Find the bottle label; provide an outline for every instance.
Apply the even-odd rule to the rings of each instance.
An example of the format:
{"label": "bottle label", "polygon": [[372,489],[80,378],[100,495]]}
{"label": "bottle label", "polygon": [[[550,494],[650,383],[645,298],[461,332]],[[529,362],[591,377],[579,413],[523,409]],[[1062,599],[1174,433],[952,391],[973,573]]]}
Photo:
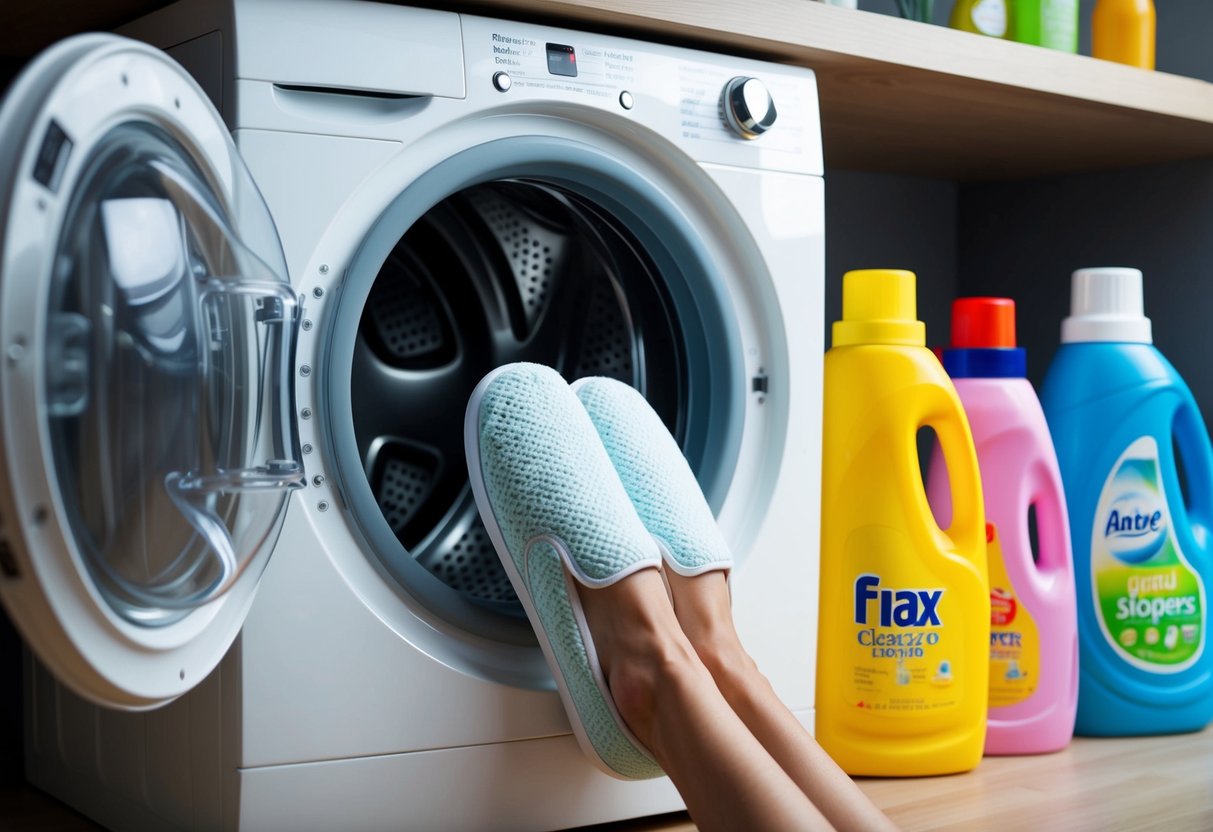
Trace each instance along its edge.
{"label": "bottle label", "polygon": [[953,652],[958,646],[957,636],[946,628],[960,626],[949,591],[926,578],[930,573],[916,564],[918,556],[904,532],[886,527],[870,526],[854,530],[845,547],[845,562],[855,566],[849,586],[852,592],[847,655],[851,660],[845,684],[849,705],[889,716],[916,716],[943,713],[956,707],[965,688],[961,669],[954,664]]}
{"label": "bottle label", "polygon": [[1097,505],[1091,544],[1092,587],[1097,615],[1103,635],[1116,653],[1131,665],[1155,673],[1181,672],[1195,663],[1204,649],[1206,597],[1202,580],[1178,546],[1160,474],[1158,446],[1153,436],[1143,436],[1134,441],[1121,455],[1106,480]]}
{"label": "bottle label", "polygon": [[1076,48],[1078,17],[1077,0],[1047,0],[1041,6],[1041,19],[1042,40],[1040,45],[1051,48],[1071,51]]}
{"label": "bottle label", "polygon": [[1035,691],[1039,682],[1040,660],[1040,643],[1036,624],[1028,609],[1021,603],[1008,576],[996,527],[987,523],[987,547],[991,588],[991,615],[989,703],[991,707],[1003,707],[1016,704],[1030,697]]}
{"label": "bottle label", "polygon": [[978,31],[985,35],[1002,38],[1006,33],[1007,27],[1007,14],[1005,0],[975,0],[970,13],[973,24]]}

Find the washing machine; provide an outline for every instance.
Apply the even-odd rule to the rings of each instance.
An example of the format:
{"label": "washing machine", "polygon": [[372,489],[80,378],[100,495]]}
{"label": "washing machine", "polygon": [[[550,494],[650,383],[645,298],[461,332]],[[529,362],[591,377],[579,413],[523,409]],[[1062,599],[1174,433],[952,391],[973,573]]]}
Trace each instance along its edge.
{"label": "washing machine", "polygon": [[568,377],[609,375],[637,386],[653,404],[683,447],[736,554],[732,606],[743,641],[780,696],[806,725],[812,724],[818,552],[823,275],[823,176],[815,79],[809,70],[587,32],[357,0],[186,0],[109,35],[82,36],[50,48],[12,88],[0,114],[2,271],[0,286],[0,598],[25,639],[26,773],[32,782],[112,829],[555,829],[676,810],[683,804],[667,779],[628,783],[605,776],[582,758],[537,645],[475,511],[462,454],[461,423],[468,393],[488,369],[518,359],[552,364]]}

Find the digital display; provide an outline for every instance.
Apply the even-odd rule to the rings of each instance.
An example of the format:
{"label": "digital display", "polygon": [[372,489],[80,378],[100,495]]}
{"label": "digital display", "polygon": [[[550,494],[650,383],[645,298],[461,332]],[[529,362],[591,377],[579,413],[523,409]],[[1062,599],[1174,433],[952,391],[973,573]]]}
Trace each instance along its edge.
{"label": "digital display", "polygon": [[569,77],[577,77],[578,73],[575,50],[573,46],[551,43],[546,43],[546,50],[548,69],[550,74]]}

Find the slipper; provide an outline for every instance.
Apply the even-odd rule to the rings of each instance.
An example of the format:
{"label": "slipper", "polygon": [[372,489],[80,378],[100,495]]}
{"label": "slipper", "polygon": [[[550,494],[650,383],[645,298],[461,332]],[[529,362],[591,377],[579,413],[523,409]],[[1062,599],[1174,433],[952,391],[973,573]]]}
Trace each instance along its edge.
{"label": "slipper", "polygon": [[617,380],[601,377],[589,377],[576,380],[571,387],[587,412],[631,501],[645,526],[657,542],[667,567],[679,575],[690,577],[718,570],[729,572],[733,564],[731,552],[716,523],[715,518],[683,454],[661,419],[637,390]]}
{"label": "slipper", "polygon": [[481,517],[542,648],[577,740],[592,763],[609,775],[622,779],[644,779],[663,775],[662,770],[624,724],[612,700],[587,626],[574,580],[588,588],[606,587],[642,569],[661,567],[658,550],[636,514],[587,415],[563,378],[551,368],[533,364],[512,364],[497,368],[483,379],[472,394],[465,419],[465,448],[471,485]]}

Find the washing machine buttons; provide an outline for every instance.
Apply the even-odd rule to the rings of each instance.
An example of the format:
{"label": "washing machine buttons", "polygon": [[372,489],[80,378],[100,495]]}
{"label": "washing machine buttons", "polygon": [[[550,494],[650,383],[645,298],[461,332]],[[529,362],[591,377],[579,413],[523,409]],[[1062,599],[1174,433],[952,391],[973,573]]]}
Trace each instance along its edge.
{"label": "washing machine buttons", "polygon": [[504,71],[496,71],[492,77],[492,82],[495,88],[501,92],[507,92],[512,86],[512,79],[508,73]]}
{"label": "washing machine buttons", "polygon": [[634,97],[629,91],[625,90],[620,92],[619,97],[619,103],[624,110],[631,110],[634,106],[635,102]]}
{"label": "washing machine buttons", "polygon": [[723,93],[723,107],[727,123],[740,137],[747,139],[755,139],[773,127],[777,114],[773,99],[765,84],[756,78],[740,76],[732,79],[725,85]]}

